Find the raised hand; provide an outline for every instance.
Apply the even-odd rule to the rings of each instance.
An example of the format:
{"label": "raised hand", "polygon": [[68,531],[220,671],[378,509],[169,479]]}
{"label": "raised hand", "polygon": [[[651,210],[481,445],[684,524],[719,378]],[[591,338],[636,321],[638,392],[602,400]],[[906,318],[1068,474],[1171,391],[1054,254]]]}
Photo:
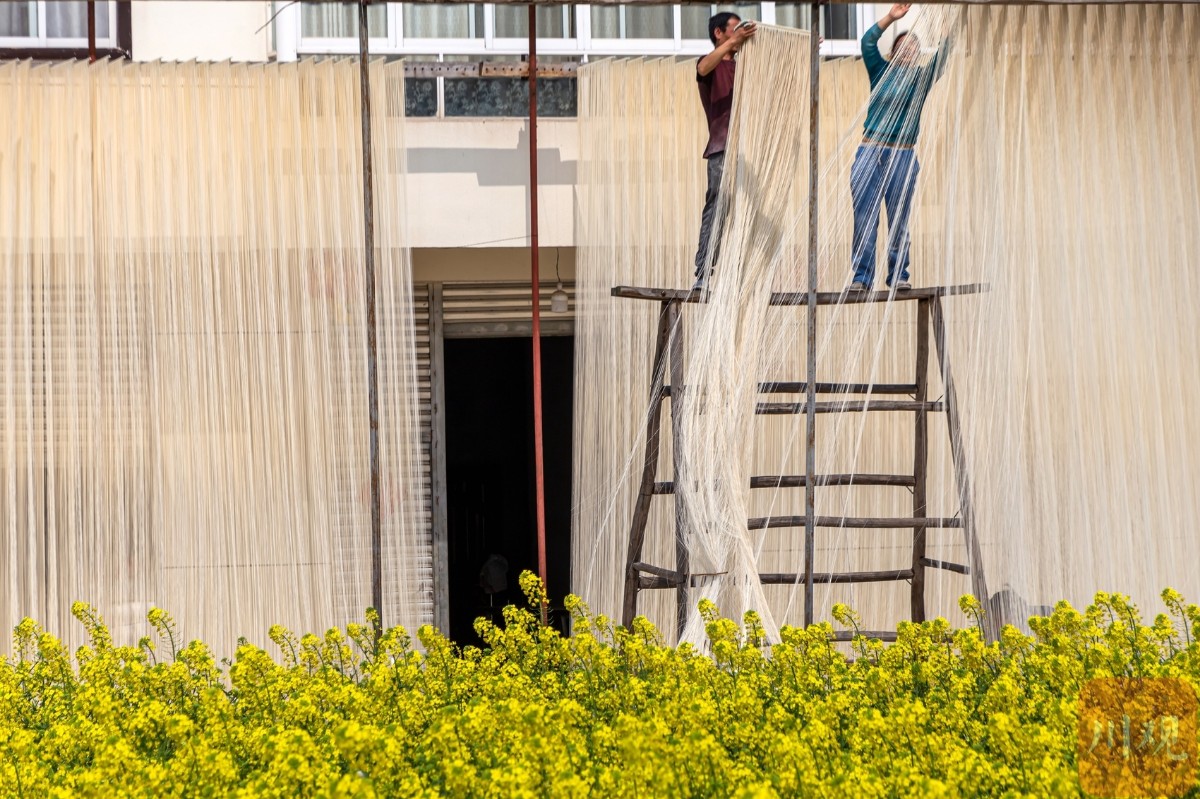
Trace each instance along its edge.
{"label": "raised hand", "polygon": [[888,14],[893,20],[897,20],[903,17],[907,14],[911,7],[910,3],[894,4]]}
{"label": "raised hand", "polygon": [[736,27],[731,36],[735,43],[739,45],[747,39],[751,38],[756,32],[756,23],[752,21],[746,21]]}

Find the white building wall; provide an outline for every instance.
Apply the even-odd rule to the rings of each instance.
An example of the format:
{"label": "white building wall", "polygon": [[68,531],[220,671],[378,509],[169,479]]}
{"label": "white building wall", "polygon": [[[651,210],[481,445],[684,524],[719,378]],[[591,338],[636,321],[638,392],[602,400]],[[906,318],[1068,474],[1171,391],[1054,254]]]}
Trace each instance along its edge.
{"label": "white building wall", "polygon": [[[414,248],[525,247],[529,242],[529,211],[528,123],[525,119],[412,119],[407,122],[409,236]],[[539,242],[542,247],[568,247],[574,245],[575,191],[578,150],[578,126],[575,119],[542,119],[538,123]]]}
{"label": "white building wall", "polygon": [[271,26],[266,24],[271,15],[269,2],[225,2],[221,0],[144,0],[131,4],[132,42],[134,60],[266,61],[271,55]]}

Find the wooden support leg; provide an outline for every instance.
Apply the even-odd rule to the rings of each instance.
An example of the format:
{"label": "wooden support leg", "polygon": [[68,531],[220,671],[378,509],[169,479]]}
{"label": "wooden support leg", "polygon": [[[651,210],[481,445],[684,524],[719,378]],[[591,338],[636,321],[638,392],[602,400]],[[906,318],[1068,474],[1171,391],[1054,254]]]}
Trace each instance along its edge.
{"label": "wooden support leg", "polygon": [[622,624],[628,627],[636,614],[639,574],[633,565],[641,559],[658,462],[667,347],[672,327],[672,319],[678,315],[678,310],[670,311],[675,304],[665,300],[661,305],[654,356],[652,361],[651,384],[647,414],[644,464],[638,496],[635,504],[628,545],[622,611]]}
{"label": "wooden support leg", "polygon": [[[935,343],[944,387],[946,416],[954,469],[959,494],[962,522],[969,561],[972,591],[983,608],[987,609],[989,596],[984,573],[981,551],[974,520],[970,486],[955,389],[949,366],[945,321],[940,299],[935,298],[930,301]],[[1000,631],[991,616],[984,616],[984,633],[989,640],[994,640]]]}
{"label": "wooden support leg", "polygon": [[[928,421],[928,411],[923,408],[917,410],[915,419],[913,513],[914,519],[927,517]],[[913,544],[911,594],[911,617],[914,622],[926,621],[925,588],[925,568],[923,561],[926,555],[926,543],[927,527],[913,527]],[[930,321],[929,300],[919,300],[917,312],[916,363],[916,390],[915,399],[919,404],[928,400],[929,336]]]}
{"label": "wooden support leg", "polygon": [[669,350],[671,397],[673,478],[676,488],[674,494],[676,550],[676,572],[686,578],[677,588],[677,640],[682,637],[689,610],[689,561],[686,537],[686,515],[682,500],[683,492],[679,490],[683,476],[682,415],[679,411],[685,399],[683,351],[684,343],[684,331],[680,303],[676,301],[668,305],[670,335]]}

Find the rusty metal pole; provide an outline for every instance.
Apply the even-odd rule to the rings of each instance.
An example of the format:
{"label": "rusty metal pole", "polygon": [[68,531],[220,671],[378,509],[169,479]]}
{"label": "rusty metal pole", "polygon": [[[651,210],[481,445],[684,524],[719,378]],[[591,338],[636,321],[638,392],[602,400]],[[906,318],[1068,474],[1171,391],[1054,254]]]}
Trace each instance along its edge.
{"label": "rusty metal pole", "polygon": [[370,85],[369,77],[368,12],[369,0],[359,0],[360,101],[362,130],[364,269],[367,335],[367,366],[369,433],[371,542],[371,601],[383,624],[382,532],[381,527],[379,446],[378,440],[379,418],[377,363],[377,327],[375,277],[373,185]]}
{"label": "rusty metal pole", "polygon": [[[528,69],[529,101],[530,232],[532,301],[532,342],[535,472],[538,573],[545,587],[547,579],[542,401],[542,374],[540,336],[540,286],[539,263],[537,142],[537,89],[536,6],[530,3],[528,11],[529,57]],[[543,624],[547,623],[548,610],[544,602],[540,612]]]}
{"label": "rusty metal pole", "polygon": [[[97,60],[96,49],[96,31],[95,0],[87,0],[87,25],[88,35],[89,63],[93,63]],[[110,27],[115,21],[110,19]]]}
{"label": "rusty metal pole", "polygon": [[819,54],[820,0],[814,0],[811,5],[810,38],[810,97],[808,259],[807,318],[806,423],[806,468],[804,565],[805,570],[804,620],[806,626],[814,622],[814,605],[813,582],[815,550],[815,491],[816,325],[818,272],[817,268],[818,246],[817,230],[818,212]]}

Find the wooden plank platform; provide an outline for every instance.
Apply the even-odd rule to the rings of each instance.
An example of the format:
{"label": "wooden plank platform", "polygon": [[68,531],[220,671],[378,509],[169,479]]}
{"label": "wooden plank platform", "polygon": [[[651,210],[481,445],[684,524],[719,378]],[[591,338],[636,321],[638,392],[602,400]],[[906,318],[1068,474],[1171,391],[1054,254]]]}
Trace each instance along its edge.
{"label": "wooden plank platform", "polygon": [[[877,474],[837,474],[816,475],[817,487],[828,486],[885,486],[912,487],[915,483],[914,477],[909,475]],[[762,475],[750,477],[750,489],[781,488],[798,488],[807,487],[806,475]],[[674,494],[674,481],[654,482],[653,493],[658,494]]]}
{"label": "wooden plank platform", "polygon": [[[989,291],[988,284],[975,283],[948,286],[922,287],[894,292],[885,291],[851,292],[817,292],[816,305],[861,304],[886,302],[890,300],[902,301],[925,300],[948,296],[975,294]],[[621,285],[611,288],[611,296],[625,298],[658,301],[676,301],[688,303],[703,303],[707,301],[705,292],[699,289],[671,289],[628,286]],[[802,306],[808,303],[808,292],[775,292],[770,295],[769,304],[773,306]]]}

